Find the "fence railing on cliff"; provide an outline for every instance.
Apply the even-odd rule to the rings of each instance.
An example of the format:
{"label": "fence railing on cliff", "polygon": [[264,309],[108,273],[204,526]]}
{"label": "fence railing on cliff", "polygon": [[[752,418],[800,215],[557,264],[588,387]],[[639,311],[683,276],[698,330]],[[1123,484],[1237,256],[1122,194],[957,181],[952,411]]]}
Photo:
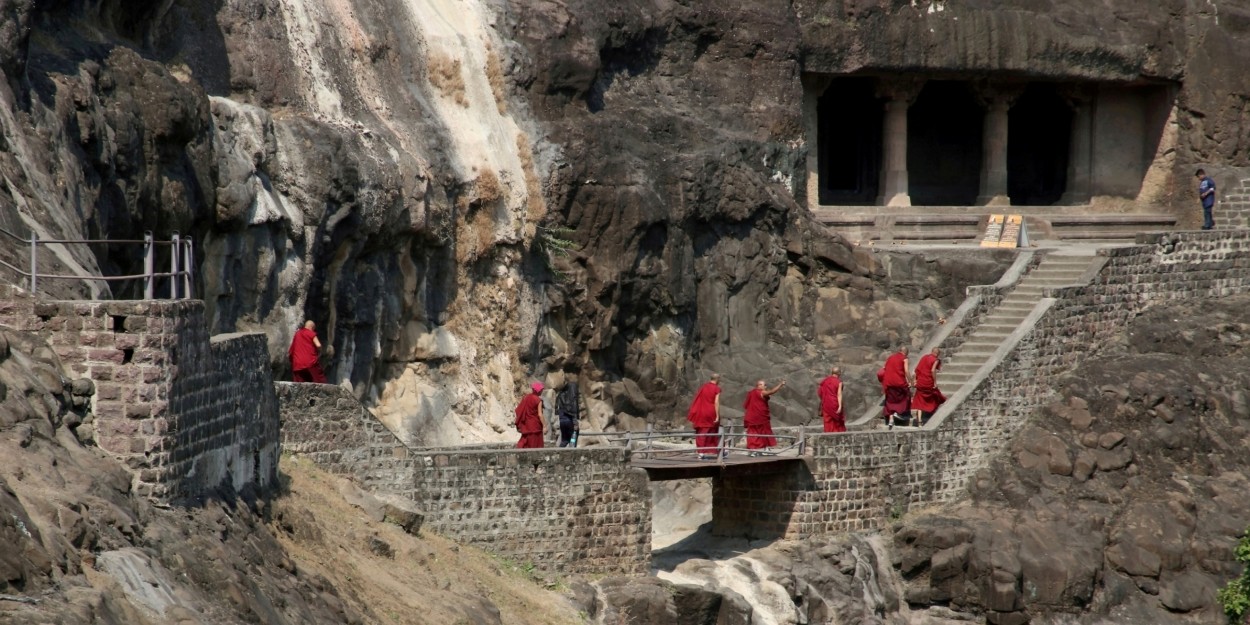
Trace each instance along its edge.
{"label": "fence railing on cliff", "polygon": [[[0,265],[16,273],[26,283],[31,294],[36,295],[40,280],[65,280],[115,282],[134,280],[143,280],[143,299],[156,299],[157,279],[169,278],[169,299],[189,299],[193,297],[194,270],[193,239],[175,232],[168,241],[155,239],[151,231],[144,232],[144,239],[39,239],[37,234],[32,231],[28,239],[0,227],[0,235],[9,240],[17,241],[28,246],[29,269],[25,270],[2,259]],[[109,276],[67,275],[39,272],[39,247],[52,245],[143,245],[143,274]],[[170,268],[168,272],[156,271],[157,247],[170,246],[169,258]]]}

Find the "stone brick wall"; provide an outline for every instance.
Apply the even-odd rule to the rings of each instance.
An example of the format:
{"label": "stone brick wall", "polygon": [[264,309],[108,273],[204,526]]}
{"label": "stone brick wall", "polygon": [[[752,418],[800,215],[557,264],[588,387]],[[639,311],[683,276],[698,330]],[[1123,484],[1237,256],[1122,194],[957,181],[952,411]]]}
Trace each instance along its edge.
{"label": "stone brick wall", "polygon": [[618,448],[581,448],[573,450],[413,450],[415,465],[414,498],[426,513],[425,527],[462,542],[559,572],[644,574],[649,570],[651,543],[651,493],[645,471],[629,467],[629,450]]}
{"label": "stone brick wall", "polygon": [[14,297],[0,304],[0,323],[44,336],[72,374],[96,381],[92,404],[97,443],[132,469],[136,493],[162,499],[193,497],[224,484],[239,490],[250,484],[265,487],[275,482],[280,449],[277,402],[272,390],[265,335],[239,334],[208,338],[202,301],[47,301]]}
{"label": "stone brick wall", "polygon": [[[1218,196],[1214,216],[1217,230],[1238,229],[1250,228],[1250,176],[1239,180],[1237,185],[1230,188]],[[1195,211],[1200,210],[1195,199]],[[1241,175],[1250,175],[1249,170]]]}
{"label": "stone brick wall", "polygon": [[407,447],[383,424],[366,411],[351,392],[337,385],[279,382],[274,385],[280,407],[283,450],[305,456],[329,472],[352,477],[363,486],[378,492],[400,494],[412,498],[414,466]]}
{"label": "stone brick wall", "polygon": [[970,479],[1008,446],[1017,425],[1054,398],[1054,381],[1090,354],[1090,348],[1112,337],[1131,318],[1153,304],[1173,300],[1199,301],[1250,292],[1250,230],[1141,235],[1137,246],[1103,251],[1107,261],[1088,286],[1054,288],[1029,317],[1035,323],[1026,331],[1013,336],[1001,349],[1007,352],[997,367],[982,379],[969,381],[973,388],[961,404],[936,416],[933,429],[853,432],[809,437],[810,462],[796,465],[791,473],[766,479],[714,479],[713,491],[714,531],[725,534],[791,538],[844,531],[879,528],[909,509],[955,500],[965,493]]}
{"label": "stone brick wall", "polygon": [[279,382],[274,386],[281,405],[283,449],[307,457],[329,471],[350,476],[372,490],[411,499],[425,514],[424,527],[440,534],[550,571],[592,573],[647,573],[649,566],[651,531],[651,496],[646,473],[630,468],[628,451],[621,448],[518,450],[509,445],[496,444],[440,449],[409,449],[379,421],[366,411],[351,393],[338,386]]}

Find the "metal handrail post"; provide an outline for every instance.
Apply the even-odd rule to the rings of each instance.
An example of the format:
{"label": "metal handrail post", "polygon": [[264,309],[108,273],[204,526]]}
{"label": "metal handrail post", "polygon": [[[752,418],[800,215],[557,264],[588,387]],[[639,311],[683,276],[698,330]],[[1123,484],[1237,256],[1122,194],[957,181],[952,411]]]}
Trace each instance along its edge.
{"label": "metal handrail post", "polygon": [[184,249],[185,255],[183,259],[184,283],[183,296],[188,299],[193,298],[193,242],[192,237],[189,235],[184,238]]}
{"label": "metal handrail post", "polygon": [[652,439],[653,428],[652,424],[648,423],[646,430],[646,445],[645,449],[651,450],[653,446],[653,437]]}
{"label": "metal handrail post", "polygon": [[718,434],[717,457],[717,462],[722,465],[724,464],[725,458],[727,452],[726,447],[726,439],[725,432],[726,428],[722,425],[718,424],[717,432]]}
{"label": "metal handrail post", "polygon": [[171,240],[172,244],[171,249],[171,265],[170,288],[170,299],[178,299],[179,283],[179,274],[180,240],[179,233],[175,231],[172,234]]}
{"label": "metal handrail post", "polygon": [[153,239],[153,235],[151,231],[145,231],[144,236],[144,248],[143,252],[144,256],[144,299],[149,300],[154,299],[155,293],[155,256]]}
{"label": "metal handrail post", "polygon": [[30,290],[32,295],[36,294],[37,284],[37,255],[38,235],[32,229],[30,241],[30,278],[29,282]]}
{"label": "metal handrail post", "polygon": [[800,428],[799,432],[798,447],[798,452],[800,456],[805,455],[805,443],[806,445],[805,436],[805,429]]}

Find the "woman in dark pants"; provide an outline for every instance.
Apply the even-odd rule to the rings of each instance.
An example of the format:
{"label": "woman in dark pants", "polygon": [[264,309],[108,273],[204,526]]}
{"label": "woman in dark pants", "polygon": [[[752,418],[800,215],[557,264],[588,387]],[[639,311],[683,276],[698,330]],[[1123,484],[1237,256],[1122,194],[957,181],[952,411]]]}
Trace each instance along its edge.
{"label": "woman in dark pants", "polygon": [[571,381],[566,384],[556,399],[555,411],[559,420],[560,436],[559,447],[569,446],[576,447],[577,437],[580,428],[579,424],[580,418],[580,400],[577,382]]}

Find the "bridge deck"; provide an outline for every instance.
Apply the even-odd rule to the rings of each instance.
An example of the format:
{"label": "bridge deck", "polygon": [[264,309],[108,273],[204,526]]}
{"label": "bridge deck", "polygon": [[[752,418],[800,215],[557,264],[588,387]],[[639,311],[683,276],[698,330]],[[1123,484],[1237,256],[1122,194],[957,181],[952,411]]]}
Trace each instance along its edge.
{"label": "bridge deck", "polygon": [[788,470],[794,462],[804,462],[804,457],[797,455],[774,455],[750,456],[744,452],[731,452],[725,458],[701,460],[693,450],[688,453],[675,453],[669,452],[662,455],[651,455],[647,454],[636,456],[631,460],[631,466],[646,470],[651,481],[665,481],[669,480],[770,474]]}

